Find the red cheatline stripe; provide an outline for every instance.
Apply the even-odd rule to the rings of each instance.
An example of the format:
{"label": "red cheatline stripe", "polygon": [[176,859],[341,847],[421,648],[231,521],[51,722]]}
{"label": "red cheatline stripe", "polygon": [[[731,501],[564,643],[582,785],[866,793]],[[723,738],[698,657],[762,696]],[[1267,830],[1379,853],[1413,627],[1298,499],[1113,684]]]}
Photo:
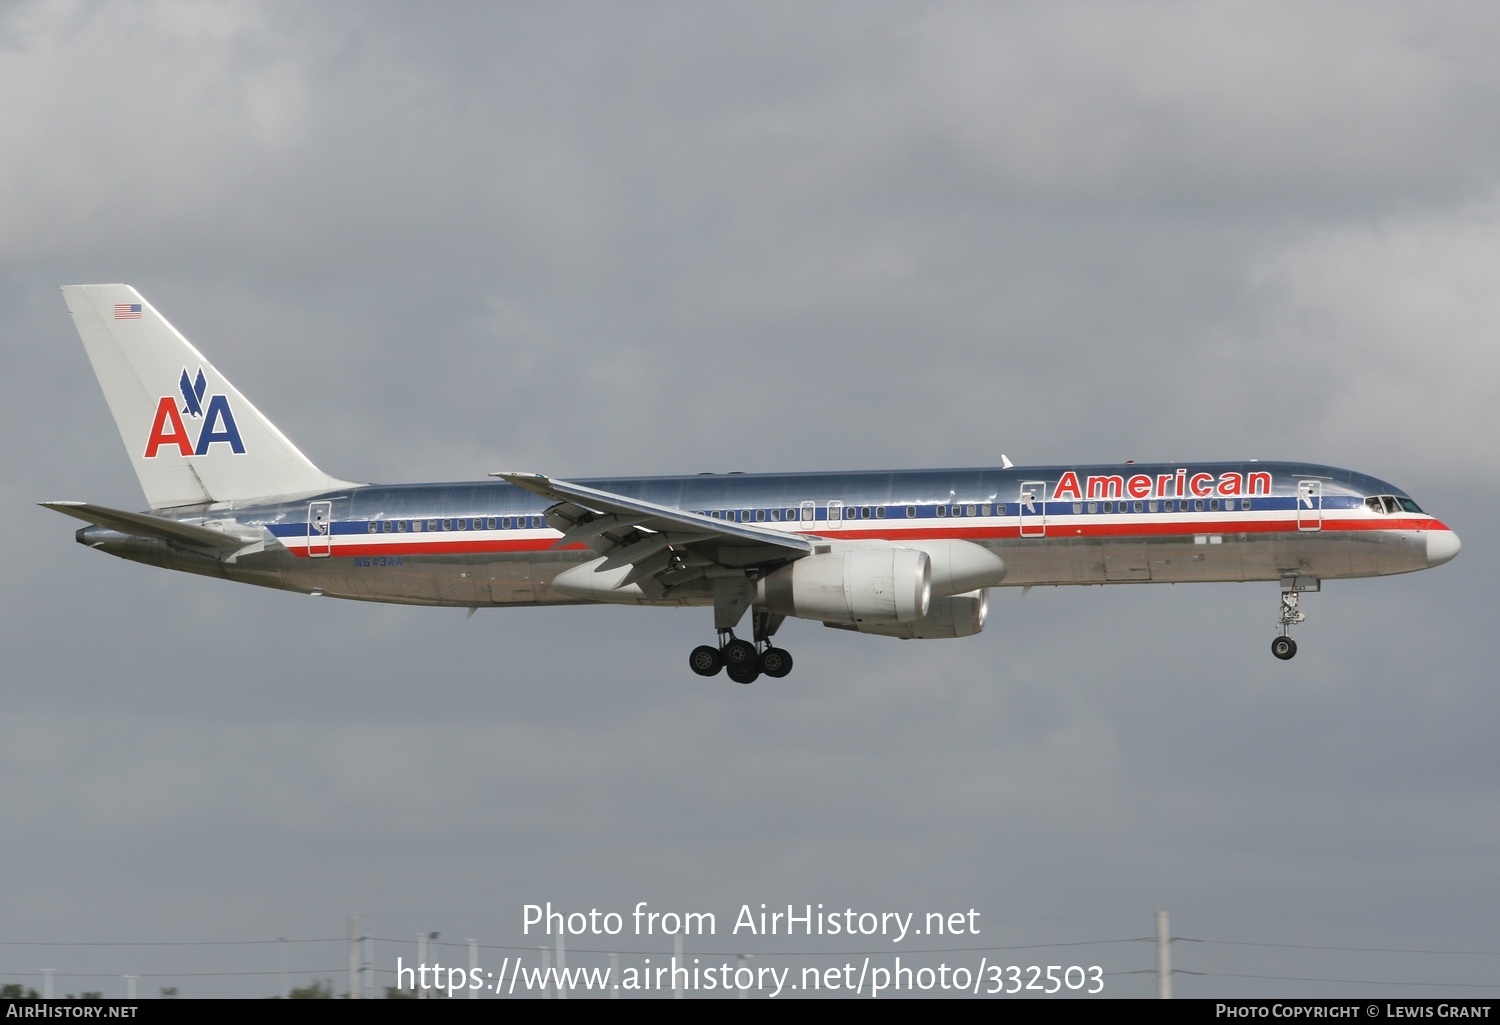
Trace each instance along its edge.
{"label": "red cheatline stripe", "polygon": [[[1282,533],[1291,536],[1306,536],[1320,531],[1298,531],[1293,519],[1215,521],[1209,522],[1174,519],[1154,522],[1047,522],[1045,535],[1033,532],[1043,525],[1027,522],[1024,537],[1017,526],[990,526],[926,528],[892,529],[886,523],[868,530],[807,531],[807,536],[846,540],[931,540],[950,539],[973,540],[1061,540],[1071,538],[1156,538],[1178,536]],[[554,548],[555,538],[503,540],[488,539],[422,540],[396,544],[383,537],[379,541],[333,542],[332,551],[337,557],[353,557],[515,553],[584,550],[581,542]],[[1321,534],[1364,531],[1430,531],[1450,529],[1436,519],[1323,519]],[[311,542],[322,552],[326,538],[282,538],[284,544],[299,557],[306,557],[306,546]]]}

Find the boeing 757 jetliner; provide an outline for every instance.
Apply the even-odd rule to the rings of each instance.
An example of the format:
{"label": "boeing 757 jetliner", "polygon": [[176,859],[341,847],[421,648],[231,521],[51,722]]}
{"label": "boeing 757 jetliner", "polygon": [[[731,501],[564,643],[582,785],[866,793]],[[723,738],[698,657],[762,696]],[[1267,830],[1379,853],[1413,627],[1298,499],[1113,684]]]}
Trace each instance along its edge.
{"label": "boeing 757 jetliner", "polygon": [[[1397,487],[1359,472],[1291,461],[1018,467],[980,468],[560,480],[537,473],[497,472],[487,482],[384,485],[350,483],[320,471],[132,287],[117,284],[65,286],[62,290],[151,508],[137,513],[76,501],[43,505],[85,521],[78,542],[133,561],[286,590],[363,600],[463,607],[605,603],[711,607],[718,641],[690,653],[691,670],[744,683],[788,674],[793,658],[772,639],[788,615],[859,633],[926,639],[965,637],[982,630],[991,586],[1268,580],[1280,586],[1280,629],[1271,646],[1276,657],[1289,660],[1298,650],[1288,630],[1303,619],[1299,597],[1325,580],[1411,572],[1448,562],[1461,548],[1457,535]],[[751,639],[734,634],[749,612]]]}

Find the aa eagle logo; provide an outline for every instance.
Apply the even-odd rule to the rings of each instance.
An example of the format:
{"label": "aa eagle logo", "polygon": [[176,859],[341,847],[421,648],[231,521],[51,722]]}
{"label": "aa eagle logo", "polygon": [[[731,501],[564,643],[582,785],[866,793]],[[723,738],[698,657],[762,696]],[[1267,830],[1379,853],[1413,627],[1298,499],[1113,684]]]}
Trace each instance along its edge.
{"label": "aa eagle logo", "polygon": [[[212,444],[226,442],[234,453],[244,453],[245,449],[226,395],[220,394],[209,396],[206,408],[203,403],[208,384],[201,365],[194,378],[184,366],[178,387],[185,405],[179,411],[176,400],[172,395],[162,396],[159,400],[146,445],[145,458],[156,458],[161,448],[175,449],[178,454],[185,457],[207,455]],[[202,420],[195,438],[188,430],[184,415],[195,421]]]}

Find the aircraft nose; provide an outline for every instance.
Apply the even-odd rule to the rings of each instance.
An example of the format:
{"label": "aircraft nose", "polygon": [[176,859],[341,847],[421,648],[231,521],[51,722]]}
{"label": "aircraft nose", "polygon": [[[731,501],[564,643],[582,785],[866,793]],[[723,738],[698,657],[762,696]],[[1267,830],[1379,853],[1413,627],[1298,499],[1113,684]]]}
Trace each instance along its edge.
{"label": "aircraft nose", "polygon": [[1447,562],[1454,558],[1460,550],[1462,544],[1455,531],[1445,529],[1428,531],[1426,536],[1427,556],[1428,567],[1433,567]]}

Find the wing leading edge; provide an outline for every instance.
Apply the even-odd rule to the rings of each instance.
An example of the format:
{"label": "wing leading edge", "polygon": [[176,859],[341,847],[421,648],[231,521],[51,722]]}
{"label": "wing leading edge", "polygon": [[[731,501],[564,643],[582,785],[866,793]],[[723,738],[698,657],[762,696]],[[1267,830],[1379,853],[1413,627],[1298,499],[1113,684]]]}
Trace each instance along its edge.
{"label": "wing leading edge", "polygon": [[782,564],[813,553],[813,542],[803,535],[723,520],[533,473],[497,472],[492,475],[556,503],[546,513],[548,525],[563,533],[554,548],[581,543],[603,556],[590,567],[595,578],[606,574],[613,590],[635,584],[649,597],[663,597],[669,589],[698,580],[729,575],[742,578],[745,568]]}

